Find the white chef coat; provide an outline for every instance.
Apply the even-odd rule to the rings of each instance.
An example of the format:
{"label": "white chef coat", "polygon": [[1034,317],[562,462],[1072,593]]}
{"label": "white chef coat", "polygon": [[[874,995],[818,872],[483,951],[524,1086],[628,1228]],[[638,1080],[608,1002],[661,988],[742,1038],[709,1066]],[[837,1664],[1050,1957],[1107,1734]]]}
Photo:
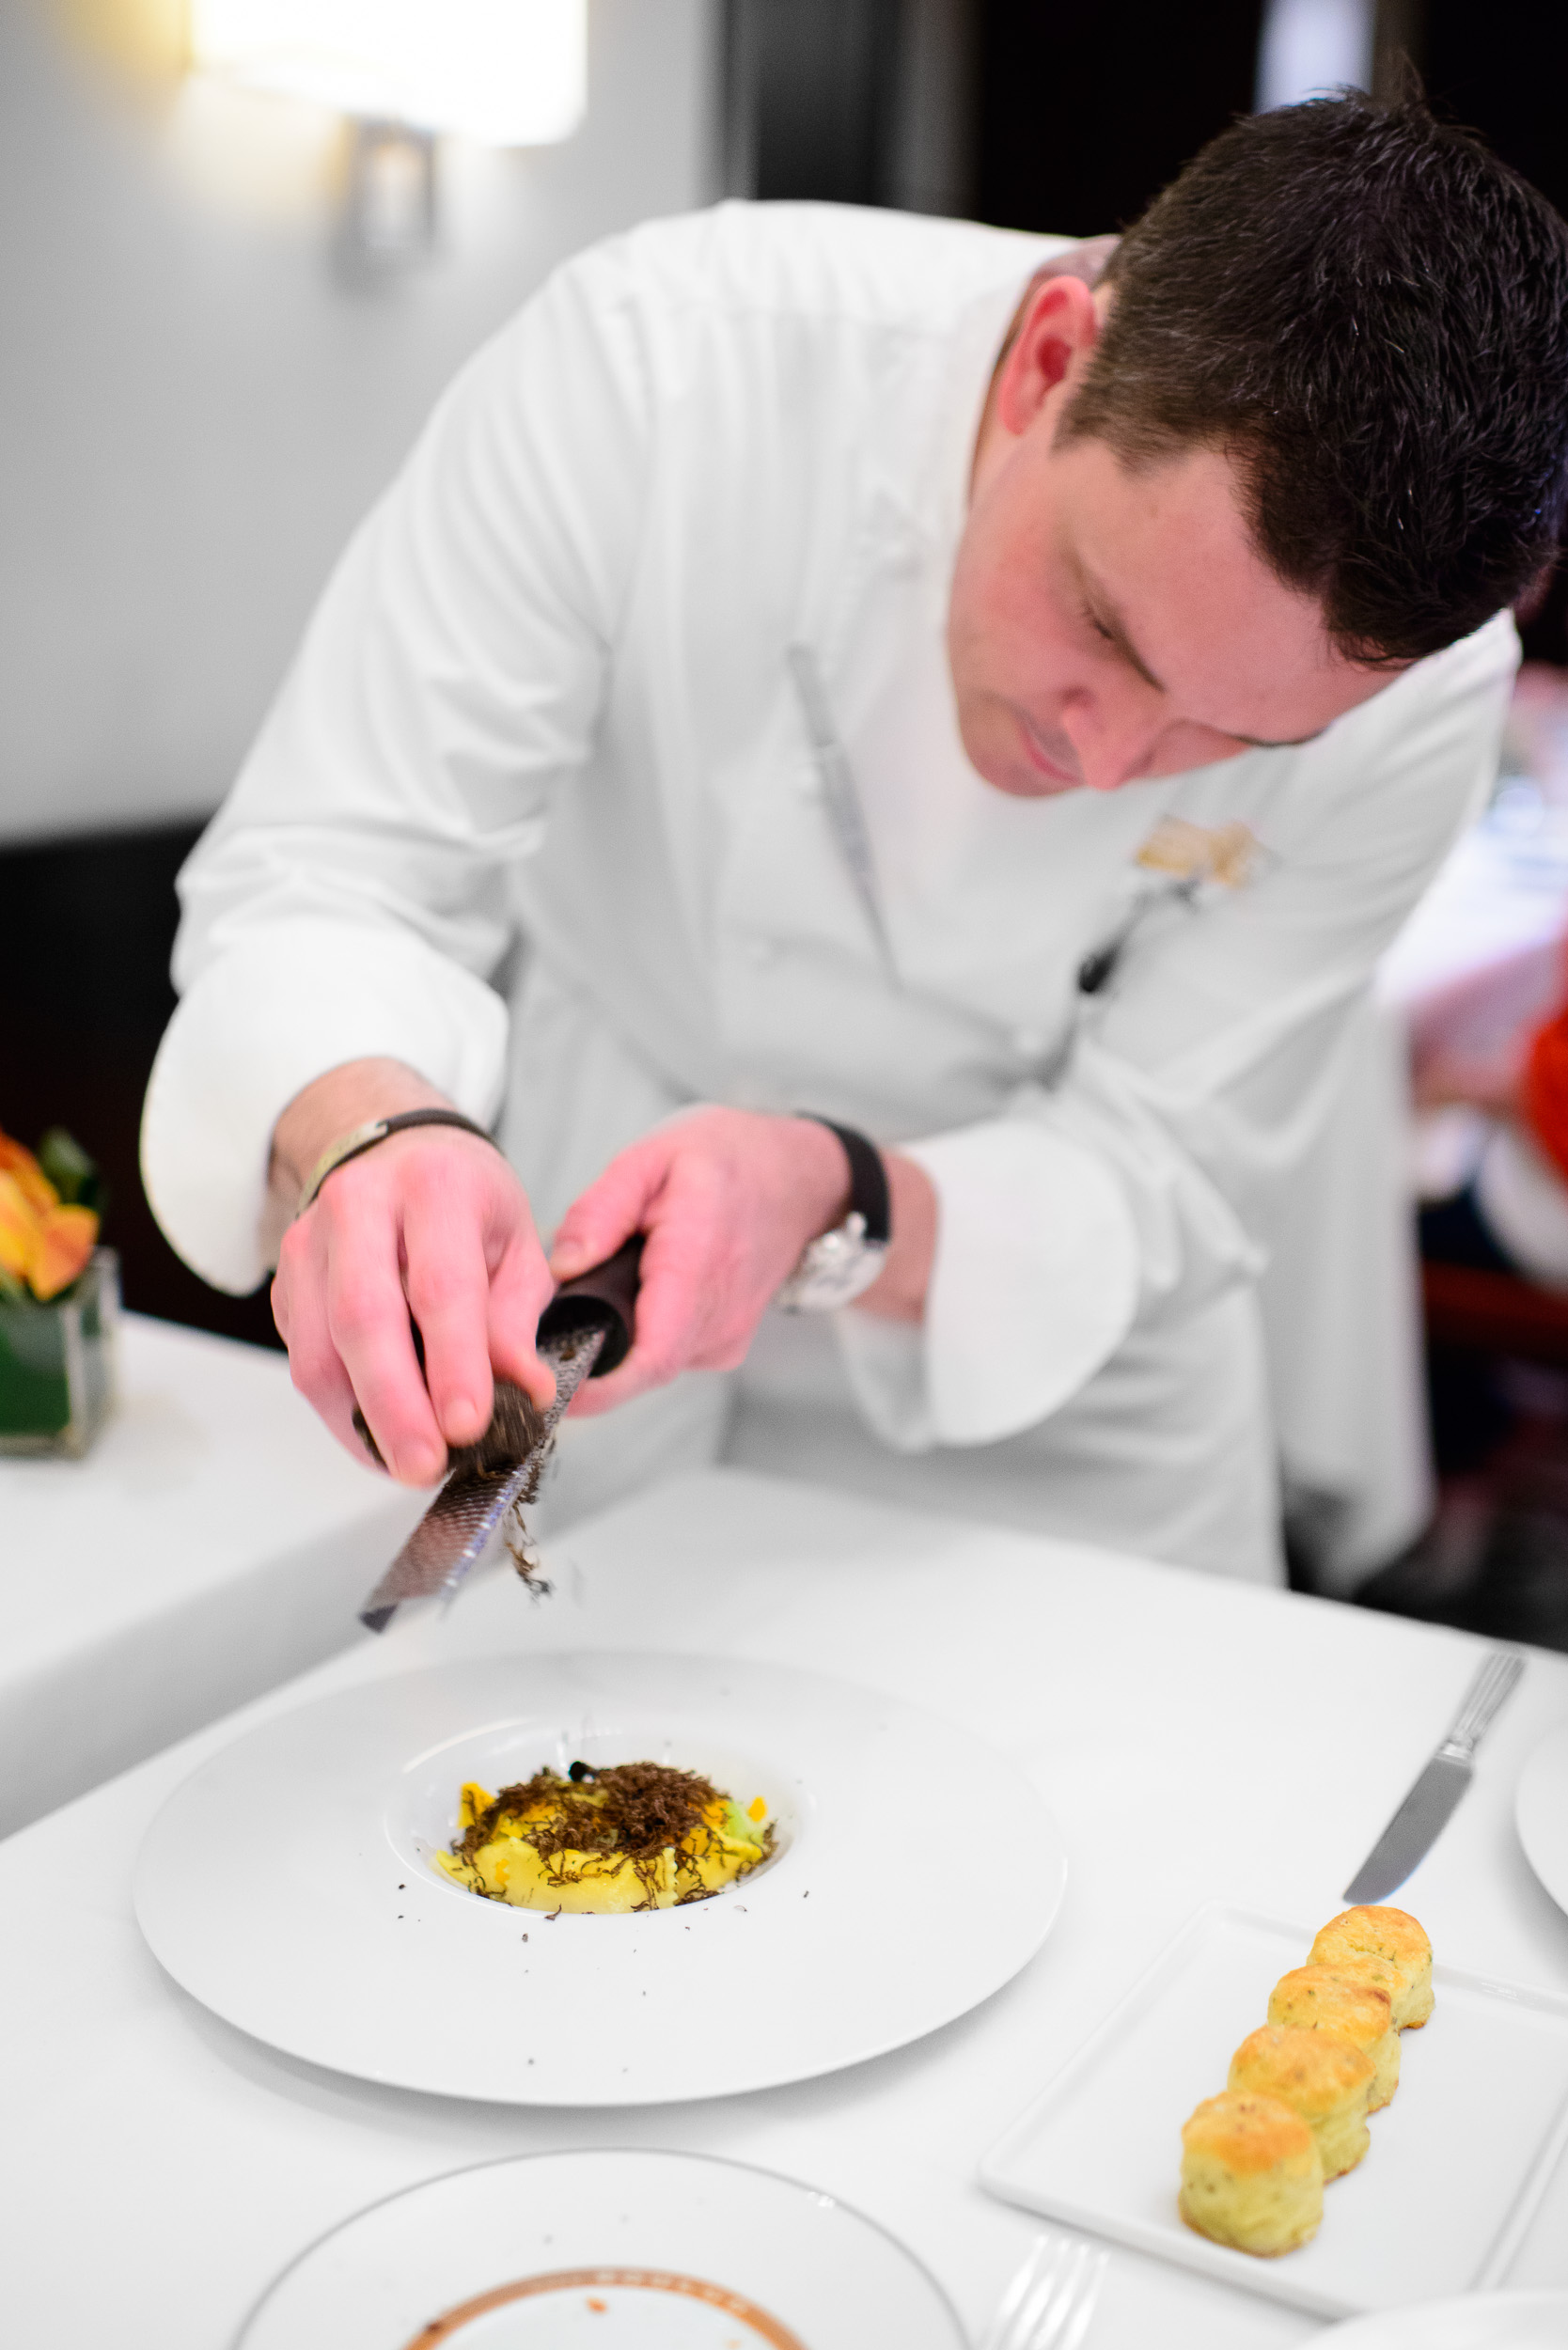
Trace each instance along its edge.
{"label": "white chef coat", "polygon": [[[697,1100],[823,1112],[912,1152],[937,1186],[941,1231],[923,1327],[843,1312],[812,1376],[854,1393],[861,1442],[920,1490],[917,1455],[964,1461],[974,1494],[1027,1487],[1035,1521],[1238,1574],[1277,1573],[1270,1418],[1254,1291],[1282,1193],[1329,1113],[1346,1026],[1377,960],[1492,772],[1516,644],[1506,616],[1406,674],[1316,740],[1103,793],[1019,801],[985,787],[963,757],[942,636],[977,426],[999,343],[1030,271],[1065,242],[877,212],[734,204],[635,230],[570,262],[465,370],[342,560],[239,783],[184,874],[178,1010],[154,1068],[143,1135],[148,1195],[180,1253],[220,1288],[257,1284],[269,1136],[280,1109],[312,1077],[363,1055],[400,1058],[502,1135],[546,1229],[617,1150],[668,1111]],[[1151,904],[1101,996],[1082,998],[1074,975],[1153,885],[1138,852],[1168,819],[1211,833],[1242,823],[1260,845],[1248,879]],[[859,797],[891,966],[857,885],[790,664],[805,649]],[[520,930],[527,958],[511,1032],[499,978]]]}

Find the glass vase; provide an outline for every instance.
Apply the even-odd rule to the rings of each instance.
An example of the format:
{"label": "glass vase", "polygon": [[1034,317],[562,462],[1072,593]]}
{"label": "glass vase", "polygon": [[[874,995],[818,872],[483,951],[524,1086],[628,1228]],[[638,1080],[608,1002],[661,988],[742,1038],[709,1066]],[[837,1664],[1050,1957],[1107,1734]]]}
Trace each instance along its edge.
{"label": "glass vase", "polygon": [[51,1301],[0,1299],[0,1454],[84,1456],[112,1410],[116,1395],[116,1356],[119,1300],[118,1260],[114,1250],[99,1247],[69,1292]]}

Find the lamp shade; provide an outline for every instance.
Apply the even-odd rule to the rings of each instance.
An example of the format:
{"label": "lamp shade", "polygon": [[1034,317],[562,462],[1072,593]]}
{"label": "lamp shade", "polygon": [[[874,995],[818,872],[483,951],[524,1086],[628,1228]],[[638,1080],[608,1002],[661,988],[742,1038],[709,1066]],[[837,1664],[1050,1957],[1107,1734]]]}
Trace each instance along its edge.
{"label": "lamp shade", "polygon": [[586,105],[587,53],[586,0],[189,0],[192,65],[256,88],[306,100],[352,116],[463,134],[496,147],[525,146],[563,141],[579,126]]}

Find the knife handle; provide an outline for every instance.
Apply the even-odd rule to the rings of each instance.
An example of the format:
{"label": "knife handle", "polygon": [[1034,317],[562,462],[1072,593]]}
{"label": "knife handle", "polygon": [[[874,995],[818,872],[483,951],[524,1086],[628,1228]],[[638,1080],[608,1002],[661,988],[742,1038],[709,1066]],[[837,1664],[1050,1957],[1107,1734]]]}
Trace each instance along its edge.
{"label": "knife handle", "polygon": [[1514,1687],[1524,1669],[1524,1659],[1513,1651],[1496,1651],[1483,1661],[1439,1750],[1454,1752],[1459,1759],[1467,1759]]}
{"label": "knife handle", "polygon": [[588,1331],[604,1331],[604,1340],[589,1376],[596,1379],[616,1369],[629,1354],[635,1336],[635,1309],[645,1235],[636,1233],[606,1261],[560,1285],[540,1318],[536,1344]]}

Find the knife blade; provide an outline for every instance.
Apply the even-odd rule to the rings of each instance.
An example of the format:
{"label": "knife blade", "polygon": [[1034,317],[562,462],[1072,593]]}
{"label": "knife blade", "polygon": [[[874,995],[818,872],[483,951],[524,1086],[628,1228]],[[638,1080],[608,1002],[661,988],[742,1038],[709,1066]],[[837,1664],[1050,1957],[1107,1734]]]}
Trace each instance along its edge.
{"label": "knife blade", "polygon": [[1388,1822],[1380,1838],[1345,1889],[1343,1898],[1352,1904],[1379,1903],[1404,1882],[1438,1837],[1471,1782],[1476,1747],[1522,1675],[1525,1660],[1515,1653],[1498,1650],[1486,1658],[1475,1677],[1450,1728]]}
{"label": "knife blade", "polygon": [[434,1595],[449,1602],[510,1510],[534,1497],[558,1424],[581,1383],[616,1368],[631,1349],[635,1328],[635,1300],[644,1239],[639,1233],[604,1264],[560,1286],[541,1317],[535,1344],[557,1376],[556,1397],[541,1415],[510,1383],[498,1382],[495,1412],[485,1436],[460,1455],[442,1488],[368,1598],[359,1619],[370,1630],[381,1633],[403,1600]]}

